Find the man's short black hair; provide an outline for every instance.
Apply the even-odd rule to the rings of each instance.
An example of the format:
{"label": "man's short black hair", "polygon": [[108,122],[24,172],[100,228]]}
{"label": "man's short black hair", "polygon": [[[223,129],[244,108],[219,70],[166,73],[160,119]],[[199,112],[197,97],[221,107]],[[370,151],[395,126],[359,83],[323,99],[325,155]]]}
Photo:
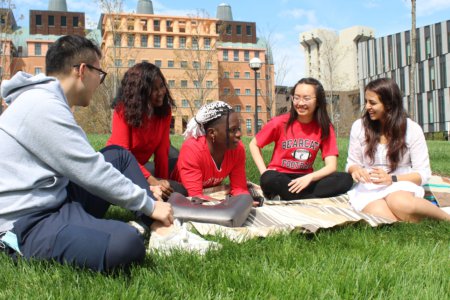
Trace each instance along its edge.
{"label": "man's short black hair", "polygon": [[68,35],[60,38],[53,43],[49,48],[46,55],[46,74],[49,75],[69,73],[73,65],[84,63],[93,64],[96,60],[101,58],[101,52],[97,45],[92,41],[84,37],[76,35]]}

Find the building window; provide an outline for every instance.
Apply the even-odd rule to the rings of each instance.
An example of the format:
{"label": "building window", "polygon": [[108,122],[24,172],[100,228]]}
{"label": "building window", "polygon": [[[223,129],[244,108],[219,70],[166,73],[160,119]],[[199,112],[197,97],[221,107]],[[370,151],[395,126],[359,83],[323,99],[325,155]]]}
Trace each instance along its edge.
{"label": "building window", "polygon": [[257,91],[258,95],[262,95],[261,89],[257,89]]}
{"label": "building window", "polygon": [[166,20],[166,28],[167,32],[173,32],[173,24],[171,20]]}
{"label": "building window", "polygon": [[406,55],[407,65],[410,65],[411,61],[411,47],[410,43],[407,43],[406,46]]}
{"label": "building window", "polygon": [[53,15],[49,15],[48,18],[48,25],[50,26],[54,26],[55,24],[55,20]]}
{"label": "building window", "polygon": [[247,133],[251,133],[252,131],[252,120],[250,119],[246,119],[246,125]]}
{"label": "building window", "polygon": [[429,83],[430,85],[430,89],[433,90],[436,88],[435,81],[435,69],[434,64],[430,64],[429,67],[429,78],[430,82]]}
{"label": "building window", "polygon": [[180,63],[180,67],[186,69],[184,68],[188,68],[188,62],[186,61],[181,61]]}
{"label": "building window", "polygon": [[170,88],[174,88],[175,86],[175,80],[168,80],[168,85]]}
{"label": "building window", "polygon": [[40,67],[35,67],[34,72],[35,75],[42,73],[42,68]]}
{"label": "building window", "polygon": [[182,107],[187,108],[189,107],[189,101],[187,99],[183,99],[182,102]]}
{"label": "building window", "polygon": [[431,58],[431,40],[428,36],[426,39],[426,56],[427,60],[429,58]]}
{"label": "building window", "polygon": [[250,72],[245,72],[245,77],[246,79],[250,79]]}
{"label": "building window", "polygon": [[261,73],[259,72],[256,73],[256,78],[259,79],[260,79],[261,75]]}
{"label": "building window", "polygon": [[428,101],[428,123],[431,125],[433,125],[434,121],[434,108],[433,97],[432,97],[429,92],[427,99]]}
{"label": "building window", "polygon": [[213,82],[209,80],[207,81],[206,82],[206,87],[208,88],[212,88],[213,84]]}
{"label": "building window", "polygon": [[261,107],[259,104],[257,107],[257,112],[261,112]]}
{"label": "building window", "polygon": [[200,84],[199,81],[195,80],[193,82],[195,88],[200,88]]}
{"label": "building window", "polygon": [[242,33],[242,26],[241,25],[237,25],[236,28],[236,33],[237,35],[241,35]]}
{"label": "building window", "polygon": [[226,33],[227,35],[231,35],[232,33],[232,28],[230,24],[229,23],[226,27]]}
{"label": "building window", "polygon": [[186,22],[184,21],[179,21],[179,31],[180,33],[184,33],[186,30]]}
{"label": "building window", "polygon": [[236,79],[240,78],[240,72],[234,72],[234,78]]}
{"label": "building window", "polygon": [[230,93],[230,89],[228,88],[224,88],[224,95],[229,95]]}
{"label": "building window", "polygon": [[250,51],[249,50],[245,50],[244,53],[244,61],[246,61],[246,62],[250,60],[249,58],[250,54]]}
{"label": "building window", "polygon": [[200,108],[201,106],[201,100],[194,100],[194,104],[196,108]]}
{"label": "building window", "polygon": [[195,37],[193,37],[192,40],[192,49],[196,49],[195,50],[199,49],[198,39]]}
{"label": "building window", "polygon": [[115,59],[114,63],[115,67],[121,67],[122,65],[122,60],[120,59]]}
{"label": "building window", "polygon": [[141,38],[141,47],[148,47],[148,36],[146,35],[142,35]]}
{"label": "building window", "polygon": [[61,25],[62,27],[66,27],[67,25],[67,17],[65,16],[61,16]]}
{"label": "building window", "polygon": [[159,36],[154,36],[154,48],[160,48],[161,46],[161,37]]}
{"label": "building window", "polygon": [[247,36],[251,36],[252,34],[252,29],[251,25],[246,25],[246,32]]}
{"label": "building window", "polygon": [[129,61],[128,59],[128,67],[131,67],[135,65],[135,60],[134,59],[130,59]]}
{"label": "building window", "polygon": [[206,69],[212,69],[212,62],[211,61],[207,61],[205,64]]}
{"label": "building window", "polygon": [[155,60],[155,66],[158,66],[156,67],[161,68],[162,66],[162,61],[160,60]]}
{"label": "building window", "polygon": [[195,69],[199,69],[200,67],[200,63],[197,61],[193,61],[193,68]]}
{"label": "building window", "polygon": [[235,95],[237,96],[241,95],[241,91],[240,88],[236,88],[235,91]]}
{"label": "building window", "polygon": [[145,19],[141,19],[140,22],[143,31],[147,31],[148,29],[148,21]]}
{"label": "building window", "polygon": [[204,49],[211,49],[211,39],[209,38],[204,38]]}
{"label": "building window", "polygon": [[230,77],[230,73],[228,72],[224,72],[224,78],[229,78]]}
{"label": "building window", "polygon": [[135,36],[131,34],[130,33],[127,37],[127,46],[130,47],[134,47]]}
{"label": "building window", "polygon": [[174,68],[174,61],[172,60],[168,60],[168,68]]}
{"label": "building window", "polygon": [[42,55],[41,43],[36,43],[35,46],[35,55],[38,56]]}
{"label": "building window", "polygon": [[250,105],[246,105],[246,112],[251,112],[251,106]]}
{"label": "building window", "polygon": [[75,16],[74,16],[72,20],[72,24],[74,28],[79,27],[79,17]]}
{"label": "building window", "polygon": [[254,51],[254,57],[261,58],[259,57],[260,55],[260,51]]}
{"label": "building window", "polygon": [[37,26],[41,26],[42,24],[42,15],[36,15],[36,24]]}
{"label": "building window", "polygon": [[160,31],[160,21],[158,20],[154,20],[153,23],[154,31]]}
{"label": "building window", "polygon": [[228,61],[228,50],[223,50],[223,59],[224,61]]}
{"label": "building window", "polygon": [[188,83],[187,80],[181,80],[181,87],[183,88],[187,88],[188,87]]}
{"label": "building window", "polygon": [[234,50],[234,61],[239,61],[239,50]]}
{"label": "building window", "polygon": [[179,48],[184,49],[186,48],[186,38],[184,37],[180,37],[179,40]]}
{"label": "building window", "polygon": [[167,36],[167,48],[173,48],[173,44],[174,38],[173,36]]}
{"label": "building window", "polygon": [[246,89],[245,91],[245,95],[251,95],[251,90],[250,89]]}
{"label": "building window", "polygon": [[235,112],[241,112],[241,105],[236,105],[234,108]]}
{"label": "building window", "polygon": [[258,131],[260,131],[262,127],[263,122],[262,121],[261,119],[258,119],[258,123],[257,121],[258,125],[257,123],[258,129]]}
{"label": "building window", "polygon": [[116,47],[120,47],[121,45],[121,35],[116,33],[114,35],[114,46]]}

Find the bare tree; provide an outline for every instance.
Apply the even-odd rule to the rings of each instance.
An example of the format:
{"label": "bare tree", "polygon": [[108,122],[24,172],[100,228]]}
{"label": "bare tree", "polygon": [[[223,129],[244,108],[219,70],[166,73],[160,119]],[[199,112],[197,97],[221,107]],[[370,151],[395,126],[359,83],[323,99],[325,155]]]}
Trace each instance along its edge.
{"label": "bare tree", "polygon": [[[267,85],[267,91],[266,95],[261,95],[264,100],[268,113],[269,120],[277,111],[273,111],[276,100],[276,91],[272,90],[274,86],[271,82],[275,82],[278,85],[282,85],[291,67],[289,63],[289,59],[286,55],[282,55],[278,57],[276,65],[274,62],[274,53],[279,53],[278,44],[276,39],[273,34],[274,30],[269,28],[265,31],[260,33],[259,35],[264,43],[265,50],[266,56],[266,67],[265,69],[268,76],[265,76],[269,81]],[[275,78],[271,78],[273,73]]]}
{"label": "bare tree", "polygon": [[321,66],[322,70],[318,73],[322,75],[321,81],[322,80],[327,92],[327,98],[329,99],[330,111],[331,122],[334,123],[336,116],[339,121],[339,114],[335,108],[335,98],[337,98],[336,88],[339,86],[342,80],[338,74],[338,70],[340,63],[344,57],[346,51],[343,49],[336,46],[336,38],[331,36],[326,36],[322,37],[321,36],[322,42],[320,45]]}
{"label": "bare tree", "polygon": [[217,59],[217,39],[212,37],[214,35],[211,31],[211,26],[212,22],[205,11],[201,10],[195,15],[191,15],[189,20],[191,29],[190,34],[184,40],[180,37],[180,42],[179,49],[174,50],[175,60],[184,70],[181,75],[180,82],[194,87],[192,88],[187,88],[183,85],[178,91],[179,95],[189,103],[190,114],[194,115],[199,108],[209,100],[213,100],[213,98],[218,98],[218,89],[220,72]]}
{"label": "bare tree", "polygon": [[415,72],[416,62],[416,0],[411,0],[411,17],[412,21],[411,26],[411,48],[410,71],[409,85],[410,91],[410,101],[409,114],[411,119],[415,121],[415,108],[416,104],[415,85],[415,76],[416,70]]}

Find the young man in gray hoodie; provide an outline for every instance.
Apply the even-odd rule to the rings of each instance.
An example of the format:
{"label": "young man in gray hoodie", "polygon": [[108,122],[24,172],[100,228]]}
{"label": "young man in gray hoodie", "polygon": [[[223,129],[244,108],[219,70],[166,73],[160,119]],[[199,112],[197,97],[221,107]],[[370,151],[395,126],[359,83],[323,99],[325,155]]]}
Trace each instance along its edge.
{"label": "young man in gray hoodie", "polygon": [[134,228],[123,222],[101,219],[111,203],[135,211],[140,211],[167,226],[173,223],[173,214],[170,204],[154,201],[145,178],[135,175],[140,173],[135,159],[125,150],[116,146],[105,148],[100,154],[92,148],[84,132],[77,124],[71,111],[72,106],[88,106],[94,92],[106,76],[99,63],[101,56],[99,48],[86,38],[78,36],[63,36],[51,45],[46,56],[46,75],[33,76],[19,71],[11,80],[2,81],[1,94],[10,107],[0,116],[0,152],[3,158],[0,162],[0,230],[3,242],[11,252],[20,253],[26,258],[53,260],[101,271],[108,271],[142,261],[145,255],[145,248],[142,236]]}

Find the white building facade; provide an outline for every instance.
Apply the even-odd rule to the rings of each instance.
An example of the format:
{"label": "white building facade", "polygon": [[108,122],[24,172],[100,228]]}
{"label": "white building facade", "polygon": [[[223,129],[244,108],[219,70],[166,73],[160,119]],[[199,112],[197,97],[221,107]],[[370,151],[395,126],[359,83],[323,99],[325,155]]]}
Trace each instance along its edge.
{"label": "white building facade", "polygon": [[[450,129],[450,80],[449,76],[450,64],[450,20],[417,28],[416,33],[416,65],[415,88],[416,94],[415,119],[422,127],[425,133],[444,132],[448,133]],[[405,108],[409,109],[411,98],[409,92],[409,77],[411,58],[411,41],[410,30],[358,43],[358,71],[361,105],[364,105],[363,88],[368,82],[377,78],[388,77],[396,81],[404,95],[403,99]]]}

